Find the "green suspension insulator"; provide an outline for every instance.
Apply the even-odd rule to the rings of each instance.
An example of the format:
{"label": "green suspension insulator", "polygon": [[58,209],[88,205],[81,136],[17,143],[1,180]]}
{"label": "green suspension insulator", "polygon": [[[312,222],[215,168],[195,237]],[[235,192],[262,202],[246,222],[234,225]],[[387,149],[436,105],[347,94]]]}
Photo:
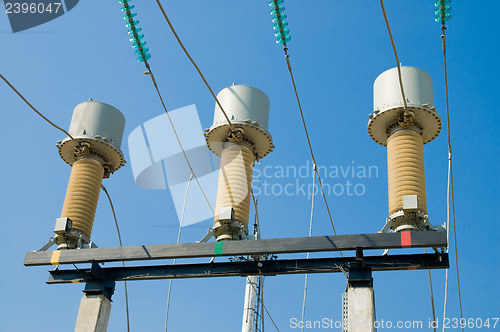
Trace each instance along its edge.
{"label": "green suspension insulator", "polygon": [[130,11],[136,7],[128,4],[128,0],[118,0],[119,3],[123,4],[123,8],[120,9],[126,14],[122,17],[127,21],[126,25],[129,29],[127,33],[133,37],[129,39],[132,43],[132,47],[135,49],[134,53],[138,56],[137,60],[140,62],[144,62],[150,59],[151,55],[148,53],[149,49],[143,46],[147,43],[141,39],[145,36],[139,32],[143,29],[135,26],[140,22],[133,19],[137,14]]}
{"label": "green suspension insulator", "polygon": [[288,26],[288,22],[286,21],[287,15],[282,13],[285,9],[284,5],[283,7],[279,5],[283,3],[283,0],[270,0],[269,5],[274,8],[270,12],[271,15],[273,15],[272,21],[274,22],[273,27],[275,30],[276,42],[280,44],[285,44],[291,40],[291,36],[289,34],[289,29],[285,27]]}
{"label": "green suspension insulator", "polygon": [[434,3],[436,7],[435,12],[435,21],[437,22],[441,22],[443,23],[451,19],[453,17],[448,13],[451,11],[451,7],[447,4],[451,3],[451,0],[438,0]]}

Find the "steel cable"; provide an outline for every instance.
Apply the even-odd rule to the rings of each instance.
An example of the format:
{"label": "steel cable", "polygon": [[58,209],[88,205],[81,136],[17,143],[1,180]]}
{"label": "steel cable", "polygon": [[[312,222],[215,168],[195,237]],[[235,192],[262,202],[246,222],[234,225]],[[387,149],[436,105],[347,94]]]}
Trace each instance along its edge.
{"label": "steel cable", "polygon": [[[117,219],[115,211],[110,195],[107,190],[105,186],[101,184],[102,189],[106,195],[110,204],[117,232],[119,242],[119,246],[122,247],[122,241]],[[128,282],[124,281],[124,287],[125,299],[126,311],[127,331],[130,332],[130,325],[129,310],[128,291],[127,287],[127,283]],[[122,262],[122,266],[125,267],[125,265],[123,261]]]}
{"label": "steel cable", "polygon": [[[312,233],[313,217],[314,213],[315,191],[315,172],[313,172],[313,179],[312,184],[313,192],[311,200],[311,209],[310,220],[308,236],[311,237]],[[308,279],[308,275],[307,273],[305,274],[304,291],[302,309],[302,322],[304,322],[305,316],[306,299],[307,291]],[[308,253],[307,251],[306,258],[308,259],[310,255],[309,251]],[[301,332],[303,331],[304,327],[301,327]],[[316,165],[313,165],[314,170],[316,167]]]}
{"label": "steel cable", "polygon": [[[313,151],[304,116],[299,97],[294,78],[288,53],[287,54],[288,49],[284,44],[284,49],[287,66],[290,74],[291,79],[299,109],[303,126],[308,144],[313,164],[317,165],[314,155]],[[323,184],[318,170],[316,166],[315,171],[321,190],[329,217],[334,234],[337,235],[333,220],[326,196],[324,191]],[[343,257],[342,251],[339,251],[340,255]]]}
{"label": "steel cable", "polygon": [[[181,215],[180,223],[178,233],[177,239],[176,243],[179,244],[181,236],[181,229],[182,229],[185,210],[186,203],[188,195],[189,188],[193,177],[193,174],[191,173],[190,177],[187,184],[186,189]],[[165,323],[165,332],[167,332],[168,322],[169,307],[172,284],[173,279],[169,279],[169,284],[167,298],[166,312]],[[176,259],[174,259],[172,265],[176,265]]]}
{"label": "steel cable", "polygon": [[407,109],[407,102],[404,91],[401,73],[400,63],[399,60],[395,44],[390,27],[385,8],[383,0],[380,0],[380,2],[384,18],[387,28],[391,43],[396,60],[397,64],[399,82],[405,110]]}
{"label": "steel cable", "polygon": [[[445,87],[446,105],[447,118],[448,138],[448,142],[449,180],[449,191],[451,188],[451,198],[452,214],[454,237],[455,253],[455,257],[457,280],[458,293],[460,310],[461,319],[463,320],[463,312],[461,292],[460,279],[459,267],[458,250],[458,244],[456,226],[455,210],[454,191],[453,171],[452,162],[451,130],[450,121],[449,93],[448,84],[447,62],[446,49],[446,37],[445,32],[446,28],[444,20],[441,27],[442,33],[441,37],[442,39],[442,47],[443,55]],[[464,329],[462,326],[462,332]],[[449,196],[448,201],[449,203]]]}
{"label": "steel cable", "polygon": [[74,139],[71,134],[62,128],[58,126],[51,121],[40,112],[30,103],[28,101],[8,80],[2,75],[0,73],[0,76],[7,84],[24,102],[34,111],[47,122],[57,129],[63,132],[64,133],[73,140]]}
{"label": "steel cable", "polygon": [[233,132],[236,130],[229,118],[218,99],[211,88],[201,71],[183,44],[172,24],[159,0],[156,1],[164,17],[180,46],[188,58],[195,68],[208,89],[209,89],[210,93],[216,102],[226,119]]}

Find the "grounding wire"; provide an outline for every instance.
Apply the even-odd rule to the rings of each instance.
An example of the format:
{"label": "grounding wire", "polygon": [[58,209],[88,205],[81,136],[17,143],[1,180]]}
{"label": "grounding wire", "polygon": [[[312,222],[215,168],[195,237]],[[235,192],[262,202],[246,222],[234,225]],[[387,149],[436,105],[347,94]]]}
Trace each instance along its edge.
{"label": "grounding wire", "polygon": [[[444,68],[445,90],[446,102],[447,120],[448,134],[448,153],[449,181],[449,191],[451,188],[451,200],[452,214],[454,237],[455,253],[455,257],[457,280],[458,293],[460,310],[461,319],[463,320],[463,313],[461,293],[460,278],[459,270],[458,247],[455,212],[454,191],[453,171],[452,162],[451,130],[450,123],[449,91],[448,86],[447,62],[446,51],[446,40],[445,29],[446,31],[445,21],[442,21],[442,27],[441,25],[442,35],[441,34],[442,42],[443,60]],[[462,332],[464,329],[462,326]]]}
{"label": "grounding wire", "polygon": [[208,83],[201,71],[183,44],[172,24],[159,0],[156,0],[157,4],[176,39],[182,49],[188,58],[195,68],[208,89],[209,89],[210,93],[215,100],[220,109],[227,121],[230,127],[232,132],[236,131],[236,129],[231,122],[228,116],[224,110],[221,104]]}
{"label": "grounding wire", "polygon": [[[317,165],[316,160],[313,151],[304,116],[299,97],[294,78],[291,65],[289,58],[288,49],[285,43],[283,46],[287,65],[290,75],[300,113],[302,122],[304,129],[309,148],[313,164],[313,165]],[[317,167],[315,167],[315,171],[321,190],[329,217],[334,234],[337,235],[333,220],[326,196],[324,190],[322,181],[319,173]],[[340,255],[343,257],[342,251],[339,251]]]}
{"label": "grounding wire", "polygon": [[[430,294],[431,304],[432,308],[433,322],[436,322],[436,320],[435,305],[434,300],[433,287],[430,269],[427,269],[428,274],[429,286],[430,290]],[[428,249],[424,248],[424,253],[427,254],[427,250]],[[435,328],[434,326],[434,332],[438,331],[437,330],[436,326]]]}
{"label": "grounding wire", "polygon": [[260,237],[260,221],[258,215],[258,196],[256,199],[253,192],[253,190],[251,187],[251,195],[254,207],[255,215],[255,224],[257,228],[257,235],[259,239]]}
{"label": "grounding wire", "polygon": [[[251,189],[251,195],[253,203],[255,213],[254,224],[254,228],[256,231],[256,239],[261,239],[260,219],[259,221],[258,210],[259,196],[254,194],[252,187]],[[257,302],[258,304],[263,303],[263,277],[261,274],[259,277],[259,292],[257,292],[257,296],[262,300]],[[264,331],[264,318],[263,311],[260,315],[261,319],[262,332]],[[262,308],[259,304],[257,307],[257,311],[254,311],[258,320],[259,314],[259,307]],[[259,172],[259,177],[257,182],[259,183],[258,189],[260,194],[260,176],[261,172]],[[255,322],[256,332],[258,327],[258,321]],[[259,162],[259,170],[261,167],[261,162]]]}
{"label": "grounding wire", "polygon": [[401,72],[400,64],[396,48],[392,34],[387,16],[383,0],[380,0],[380,2],[384,18],[387,28],[391,43],[396,60],[397,64],[399,82],[405,110],[407,109],[407,102],[404,91]]}
{"label": "grounding wire", "polygon": [[[447,239],[447,248],[449,252],[449,246],[450,212],[450,188],[451,174],[450,172],[451,168],[450,166],[451,156],[448,152],[448,165],[447,188],[447,219],[446,223]],[[443,318],[443,322],[445,321],[446,317],[447,309],[448,287],[448,283],[449,269],[446,269],[445,274],[445,286],[444,299]],[[443,332],[444,332],[444,325],[443,327]]]}
{"label": "grounding wire", "polygon": [[[450,169],[451,171],[450,164],[451,156],[452,155],[448,154],[448,167],[447,190],[447,219],[446,223],[447,237],[447,248],[449,252],[449,245],[450,213],[450,182],[451,178]],[[446,269],[445,274],[445,286],[444,299],[443,318],[443,322],[445,321],[446,317],[447,308],[448,286],[448,281],[449,269]],[[443,332],[444,332],[444,325],[443,327]]]}
{"label": "grounding wire", "polygon": [[[180,222],[177,239],[176,243],[179,244],[181,236],[181,229],[182,229],[185,210],[186,203],[188,195],[189,188],[193,177],[193,174],[191,173],[190,177],[187,183],[185,195],[182,209]],[[168,322],[169,307],[172,284],[173,279],[169,279],[169,283],[166,308],[165,327],[165,332],[167,332]],[[174,258],[172,265],[176,265],[176,259]]]}
{"label": "grounding wire", "polygon": [[18,90],[2,75],[0,73],[0,76],[7,84],[24,102],[34,111],[41,117],[50,124],[57,129],[63,132],[64,133],[73,140],[74,139],[71,134],[62,128],[58,126],[51,121],[35,108]]}
{"label": "grounding wire", "polygon": [[[263,308],[270,319],[274,326],[278,332],[280,331],[273,319],[263,301],[263,297],[261,298],[258,297],[259,300]],[[250,282],[250,284],[254,289],[254,290],[257,294],[257,291],[254,284]],[[247,280],[249,280],[248,278],[247,276]]]}
{"label": "grounding wire", "polygon": [[[264,282],[264,280],[263,275],[259,275],[260,291],[260,303],[263,303]],[[261,332],[264,332],[264,309],[262,304],[261,306],[261,315],[260,313],[261,319]]]}
{"label": "grounding wire", "polygon": [[255,213],[254,223],[254,227],[257,227],[258,235],[259,240],[260,238],[261,231],[260,226],[260,222],[258,214],[258,210],[259,196],[261,188],[260,183],[260,178],[262,161],[259,162],[259,176],[256,182],[258,183],[258,194],[256,198],[251,185],[251,195],[254,207]]}
{"label": "grounding wire", "polygon": [[[313,179],[312,184],[313,192],[311,200],[311,207],[310,220],[308,236],[311,237],[312,233],[312,229],[314,212],[315,192],[315,172],[313,172]],[[305,316],[306,299],[307,291],[308,279],[308,275],[306,272],[305,276],[304,287],[304,291],[302,309],[302,317],[301,321],[304,322]],[[310,255],[309,251],[308,253],[307,251],[306,258],[308,259]],[[301,330],[301,332],[302,332],[304,328],[302,325]],[[314,170],[315,169],[317,165],[313,165]]]}
{"label": "grounding wire", "polygon": [[[101,187],[108,199],[111,208],[118,237],[120,247],[122,247],[122,241],[117,219],[113,203],[112,202],[110,195],[107,190],[105,186],[101,183]],[[126,311],[127,331],[130,332],[130,326],[129,307],[128,294],[127,285],[127,281],[124,281],[124,287],[125,299]],[[122,260],[122,266],[125,267],[125,264]]]}

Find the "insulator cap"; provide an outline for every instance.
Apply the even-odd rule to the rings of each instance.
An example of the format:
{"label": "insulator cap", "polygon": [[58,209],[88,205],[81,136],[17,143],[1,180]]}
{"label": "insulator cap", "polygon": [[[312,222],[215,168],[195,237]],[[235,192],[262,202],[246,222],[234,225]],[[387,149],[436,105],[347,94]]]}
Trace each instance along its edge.
{"label": "insulator cap", "polygon": [[[272,138],[268,131],[269,110],[270,104],[269,100],[265,93],[258,89],[247,85],[233,85],[222,90],[217,97],[232,124],[241,134],[243,142],[250,148],[255,155],[257,160],[265,156],[273,150],[274,146],[272,142]],[[222,112],[216,103],[213,125],[207,130],[206,139],[207,145],[212,152],[221,157],[224,142],[228,142],[228,137],[231,132],[231,128]]]}
{"label": "insulator cap", "polygon": [[[406,66],[401,66],[401,73],[404,91],[407,101],[408,111],[413,112],[413,120],[416,126],[421,132],[424,144],[428,143],[438,136],[442,127],[441,119],[434,106],[432,79],[429,74],[422,70],[414,67]],[[378,76],[374,83],[374,109],[373,113],[369,115],[368,131],[372,139],[380,145],[387,146],[387,140],[404,111],[404,102],[402,97],[397,68],[395,67],[384,72]]]}
{"label": "insulator cap", "polygon": [[79,144],[85,142],[90,144],[90,152],[104,161],[103,166],[107,166],[112,173],[125,164],[124,156],[120,149],[125,125],[125,118],[121,112],[112,106],[101,102],[91,100],[77,105],[74,110],[69,130],[68,132],[73,136],[74,140],[69,137],[65,138],[58,146],[60,155],[63,160],[71,166],[78,158],[75,151]]}

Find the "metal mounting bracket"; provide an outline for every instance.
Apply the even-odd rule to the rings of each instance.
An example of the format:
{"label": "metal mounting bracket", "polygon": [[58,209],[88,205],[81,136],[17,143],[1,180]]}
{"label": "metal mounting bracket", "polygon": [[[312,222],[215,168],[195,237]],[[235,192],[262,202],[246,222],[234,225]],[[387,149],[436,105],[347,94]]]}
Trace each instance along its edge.
{"label": "metal mounting bracket", "polygon": [[86,281],[85,287],[83,291],[85,293],[94,295],[101,294],[111,301],[111,298],[114,292],[115,288],[115,282],[112,277],[108,276],[104,269],[101,268],[97,262],[92,262],[91,269],[87,273],[89,277]]}

